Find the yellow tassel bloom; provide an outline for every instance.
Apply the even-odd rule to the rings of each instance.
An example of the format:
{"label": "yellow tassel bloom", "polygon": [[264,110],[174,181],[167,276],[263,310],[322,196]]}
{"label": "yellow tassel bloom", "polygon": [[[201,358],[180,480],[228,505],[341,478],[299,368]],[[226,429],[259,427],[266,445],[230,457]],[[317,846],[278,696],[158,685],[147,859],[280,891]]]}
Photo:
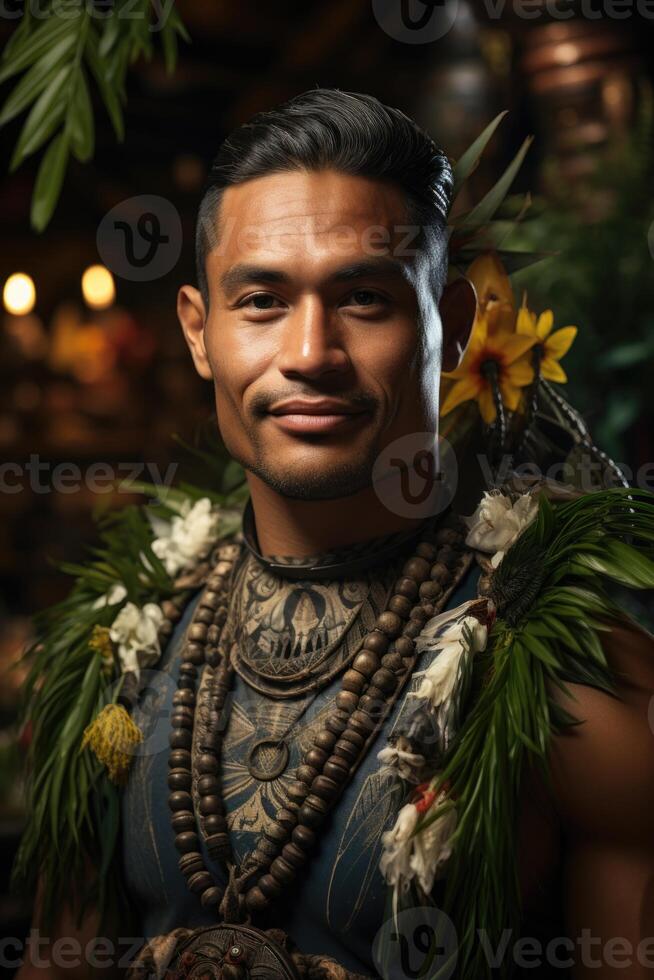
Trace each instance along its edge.
{"label": "yellow tassel bloom", "polygon": [[126,782],[134,747],[143,741],[143,734],[122,705],[109,704],[102,709],[92,723],[85,729],[80,749],[90,747],[99,762],[107,768],[109,779],[114,783],[120,785]]}

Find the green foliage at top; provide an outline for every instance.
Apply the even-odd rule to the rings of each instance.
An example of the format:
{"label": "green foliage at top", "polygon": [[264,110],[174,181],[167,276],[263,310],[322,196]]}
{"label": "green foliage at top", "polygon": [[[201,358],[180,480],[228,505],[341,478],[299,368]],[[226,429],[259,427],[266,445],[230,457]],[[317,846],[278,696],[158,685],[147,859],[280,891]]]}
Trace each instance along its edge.
{"label": "green foliage at top", "polygon": [[14,171],[29,156],[46,147],[37,175],[32,200],[31,219],[34,229],[41,232],[49,222],[59,197],[70,154],[82,163],[90,160],[94,153],[95,127],[91,88],[95,86],[109,116],[118,141],[124,138],[123,109],[127,68],[139,57],[151,58],[154,51],[154,38],[159,37],[168,71],[172,72],[176,63],[178,37],[189,38],[174,5],[163,7],[152,0],[116,0],[110,11],[98,10],[86,0],[50,0],[37,6],[27,3],[20,23],[5,48],[0,63],[0,82],[19,77],[0,110],[0,127],[23,114],[28,113],[10,161],[10,171]]}
{"label": "green foliage at top", "polygon": [[[490,949],[498,949],[505,928],[519,936],[521,915],[516,848],[519,804],[525,769],[534,764],[548,783],[547,755],[551,737],[577,721],[558,704],[556,695],[570,683],[589,685],[613,695],[612,677],[599,636],[624,615],[609,599],[602,585],[603,579],[637,589],[654,588],[654,495],[627,489],[614,489],[551,505],[543,495],[536,520],[508,552],[493,577],[491,596],[499,608],[486,650],[470,659],[471,693],[464,720],[444,767],[440,782],[449,781],[458,812],[453,855],[448,865],[443,907],[455,923],[459,939],[457,975],[481,980],[492,975],[477,932],[484,929]],[[510,975],[511,964],[505,961],[499,975]],[[428,813],[416,832],[430,823]],[[446,976],[449,963],[438,963]]]}

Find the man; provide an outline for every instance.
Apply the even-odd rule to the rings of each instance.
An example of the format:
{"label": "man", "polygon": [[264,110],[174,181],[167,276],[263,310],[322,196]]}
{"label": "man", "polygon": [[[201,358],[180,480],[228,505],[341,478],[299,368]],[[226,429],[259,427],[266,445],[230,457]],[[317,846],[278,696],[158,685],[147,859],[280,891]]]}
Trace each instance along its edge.
{"label": "man", "polygon": [[[439,374],[458,367],[472,323],[462,294],[452,318],[441,318],[447,266],[446,220],[453,179],[446,156],[407,117],[367,96],[315,89],[237,129],[220,149],[199,214],[197,244],[199,285],[179,289],[178,314],[197,372],[214,386],[218,422],[228,453],[244,467],[249,495],[241,536],[222,550],[201,594],[189,602],[132,715],[146,737],[133,762],[122,805],[122,856],[126,889],[138,913],[129,928],[154,943],[149,964],[170,960],[175,938],[187,941],[191,930],[227,921],[233,929],[231,947],[215,952],[217,976],[248,976],[243,957],[260,955],[262,930],[269,929],[303,976],[374,976],[382,968],[375,944],[390,927],[380,852],[413,785],[408,768],[418,756],[416,744],[398,742],[438,647],[425,641],[423,658],[412,659],[412,643],[436,616],[475,600],[479,583],[456,523],[445,515],[448,502],[432,495],[430,511],[393,505],[391,465],[378,481],[376,465],[389,451],[415,466],[414,435],[438,432]],[[513,835],[517,843],[524,936],[554,941],[544,969],[575,977],[643,976],[653,965],[641,943],[654,934],[653,741],[647,717],[654,678],[651,641],[626,620],[603,639],[618,697],[573,682],[554,696],[582,724],[550,740],[551,788],[535,767],[526,766]],[[403,941],[410,955],[387,976],[411,976],[411,956],[424,951],[413,921]],[[380,720],[375,729],[347,728],[356,713]],[[197,946],[173,970],[199,970]],[[532,966],[514,946],[504,956],[510,966]],[[100,926],[88,910],[80,934],[89,938]],[[291,976],[282,958],[260,976]],[[80,929],[63,913],[58,935]],[[396,764],[385,766],[378,757],[387,747]],[[595,959],[578,942],[591,935]],[[43,971],[25,965],[20,977]],[[466,853],[449,858],[465,867]],[[71,972],[51,965],[52,977]],[[168,752],[169,714],[174,727]]]}

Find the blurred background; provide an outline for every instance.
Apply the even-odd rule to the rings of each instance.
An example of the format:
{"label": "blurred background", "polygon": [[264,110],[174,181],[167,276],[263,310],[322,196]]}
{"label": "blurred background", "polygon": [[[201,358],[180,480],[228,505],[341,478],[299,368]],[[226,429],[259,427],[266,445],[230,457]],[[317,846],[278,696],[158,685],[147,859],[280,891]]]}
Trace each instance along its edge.
{"label": "blurred background", "polygon": [[[6,894],[6,879],[21,822],[19,773],[22,748],[14,725],[21,670],[16,661],[30,636],[29,615],[62,596],[69,585],[56,562],[81,560],[93,537],[92,515],[95,509],[131,501],[129,486],[118,493],[108,485],[111,474],[160,481],[182,458],[174,435],[190,443],[212,410],[211,389],[195,376],[175,318],[176,289],[184,281],[195,281],[193,243],[195,214],[209,162],[226,132],[253,114],[316,84],[369,92],[415,116],[455,159],[500,110],[510,110],[470,183],[468,206],[495,182],[529,132],[536,137],[513,189],[517,210],[531,191],[532,202],[515,235],[524,247],[557,254],[515,276],[516,287],[528,290],[531,309],[553,308],[556,325],[578,324],[580,336],[566,361],[568,398],[585,416],[598,444],[635,472],[653,459],[653,403],[647,389],[654,350],[654,238],[652,64],[654,4],[571,3],[430,2],[395,0],[405,14],[402,31],[382,0],[278,1],[178,0],[175,6],[191,38],[180,42],[177,66],[168,72],[155,35],[153,57],[140,57],[126,70],[125,139],[118,143],[102,100],[92,87],[96,151],[87,163],[70,160],[52,219],[41,234],[30,227],[30,205],[42,153],[31,156],[9,176],[9,164],[25,118],[18,115],[1,128],[0,241],[0,461],[0,843],[3,879],[0,885],[0,934],[21,935],[26,911]],[[115,207],[124,215],[131,199],[144,195],[163,197],[181,227],[181,250],[159,269],[127,275],[99,230]],[[4,46],[20,23],[21,4],[0,13],[0,38]],[[2,82],[2,100],[11,92],[14,79]]]}

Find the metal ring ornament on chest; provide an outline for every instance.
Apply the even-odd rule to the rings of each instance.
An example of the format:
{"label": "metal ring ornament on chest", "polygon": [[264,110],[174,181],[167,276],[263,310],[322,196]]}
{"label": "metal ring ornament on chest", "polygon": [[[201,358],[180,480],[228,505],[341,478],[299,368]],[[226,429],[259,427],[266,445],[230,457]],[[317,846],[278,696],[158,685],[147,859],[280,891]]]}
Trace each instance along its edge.
{"label": "metal ring ornament on chest", "polygon": [[254,742],[248,754],[247,769],[254,778],[261,781],[271,781],[278,777],[287,767],[290,753],[287,743],[282,739],[267,737]]}
{"label": "metal ring ornament on chest", "polygon": [[170,980],[299,980],[299,974],[290,955],[282,946],[263,931],[250,926],[223,925],[200,930],[180,947],[166,974]]}

